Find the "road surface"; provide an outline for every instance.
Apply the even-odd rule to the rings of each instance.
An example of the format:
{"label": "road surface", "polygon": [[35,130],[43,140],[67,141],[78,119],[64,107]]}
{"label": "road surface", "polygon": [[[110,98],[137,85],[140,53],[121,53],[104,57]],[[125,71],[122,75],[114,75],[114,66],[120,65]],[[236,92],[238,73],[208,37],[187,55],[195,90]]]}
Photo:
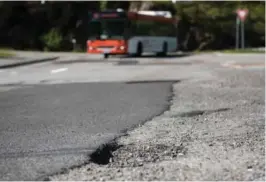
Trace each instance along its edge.
{"label": "road surface", "polygon": [[[169,99],[172,94],[172,84],[189,80],[205,80],[213,77],[212,68],[223,68],[232,66],[232,57],[222,57],[210,55],[199,55],[197,56],[158,58],[153,57],[122,59],[113,59],[109,61],[91,62],[82,61],[73,63],[43,63],[29,66],[0,70],[0,94],[1,120],[0,176],[0,180],[35,180],[57,172],[65,168],[81,164],[89,160],[89,154],[95,150],[100,144],[106,143],[126,130],[137,126],[147,120],[151,119],[166,110],[170,104]],[[235,65],[241,58],[234,58]],[[261,66],[255,65],[254,69],[261,69]]]}

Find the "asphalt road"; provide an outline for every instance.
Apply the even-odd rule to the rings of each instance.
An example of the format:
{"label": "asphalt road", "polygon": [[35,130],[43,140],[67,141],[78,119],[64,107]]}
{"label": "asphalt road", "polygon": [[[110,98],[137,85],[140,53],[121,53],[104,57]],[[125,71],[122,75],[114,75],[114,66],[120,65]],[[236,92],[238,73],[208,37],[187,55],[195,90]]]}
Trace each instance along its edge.
{"label": "asphalt road", "polygon": [[0,170],[1,180],[31,180],[48,173],[53,173],[63,167],[67,167],[81,162],[87,159],[87,154],[101,144],[113,138],[122,131],[140,123],[164,111],[168,104],[167,99],[170,95],[171,87],[171,82],[166,83],[137,84],[115,83],[78,83],[43,85],[35,85],[30,87],[13,90],[1,93],[0,98],[0,113],[1,117],[0,121],[1,129]]}
{"label": "asphalt road", "polygon": [[[85,82],[87,77],[103,75],[109,75],[103,72],[95,71],[93,73],[88,71],[93,70],[96,66],[86,64],[87,68],[82,64],[74,64],[66,66],[71,70],[64,69],[65,65],[48,63],[10,69],[0,70],[1,79],[0,94],[0,122],[1,128],[0,139],[0,180],[34,180],[49,174],[60,171],[61,169],[84,163],[88,160],[88,155],[93,151],[101,144],[105,143],[118,135],[123,131],[131,128],[163,112],[169,104],[168,100],[171,95],[171,86],[173,82],[133,83],[122,82],[118,80],[117,82]],[[107,64],[105,70],[111,69]],[[104,66],[96,64],[100,68]]]}
{"label": "asphalt road", "polygon": [[[62,174],[50,176],[49,179],[55,181],[135,181],[242,181],[265,181],[265,62],[265,54],[245,54],[225,55],[215,54],[206,56],[191,56],[186,59],[204,61],[204,63],[184,64],[178,66],[166,67],[159,72],[153,73],[153,77],[161,78],[171,76],[171,70],[175,70],[176,77],[187,78],[173,85],[173,96],[171,102],[171,106],[167,112],[146,122],[143,126],[139,127],[128,133],[128,135],[115,140],[122,147],[112,152],[112,156],[107,165],[100,165],[96,163],[90,163],[81,167],[72,169]],[[152,77],[150,72],[145,78]],[[179,63],[184,59],[175,59]]]}
{"label": "asphalt road", "polygon": [[[207,79],[213,76],[212,67],[221,65],[227,61],[231,63],[233,57],[216,57],[211,54],[181,58],[172,58],[160,59],[149,57],[142,59],[137,58],[128,60],[127,64],[120,64],[121,60],[106,62],[86,62],[66,64],[59,64],[45,63],[29,66],[0,70],[0,122],[1,126],[0,157],[0,180],[34,180],[72,166],[81,164],[88,160],[88,155],[101,144],[106,142],[118,135],[124,130],[137,125],[163,112],[169,104],[169,98],[172,93],[172,83],[179,81]],[[234,58],[234,61],[244,59]],[[142,63],[135,66],[135,62]]]}

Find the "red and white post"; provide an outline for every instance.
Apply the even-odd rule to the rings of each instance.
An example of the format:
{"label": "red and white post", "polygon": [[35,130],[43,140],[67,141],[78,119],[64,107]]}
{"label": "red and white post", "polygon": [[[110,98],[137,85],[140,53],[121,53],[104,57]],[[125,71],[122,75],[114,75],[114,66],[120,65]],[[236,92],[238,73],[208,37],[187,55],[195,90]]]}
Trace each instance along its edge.
{"label": "red and white post", "polygon": [[246,9],[239,9],[235,12],[237,13],[236,26],[236,49],[238,49],[238,45],[239,45],[238,41],[239,35],[239,25],[241,22],[241,48],[244,49],[245,47],[245,42],[244,27],[244,22],[246,19],[248,14],[248,10]]}

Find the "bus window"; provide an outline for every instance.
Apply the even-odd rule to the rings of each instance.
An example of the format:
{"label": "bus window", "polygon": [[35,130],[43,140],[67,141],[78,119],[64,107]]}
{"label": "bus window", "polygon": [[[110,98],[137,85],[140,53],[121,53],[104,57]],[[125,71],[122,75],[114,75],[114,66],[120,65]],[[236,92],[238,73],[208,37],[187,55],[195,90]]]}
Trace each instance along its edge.
{"label": "bus window", "polygon": [[131,21],[126,21],[125,26],[125,34],[124,32],[125,36],[125,39],[128,39],[133,35],[134,31],[133,32],[134,29],[132,27],[133,25]]}
{"label": "bus window", "polygon": [[156,36],[156,29],[154,29],[154,25],[152,21],[151,21],[140,20],[136,21],[136,35],[143,36],[148,36],[146,35],[152,36]]}
{"label": "bus window", "polygon": [[111,38],[124,38],[125,32],[126,21],[124,20],[105,20],[104,23],[104,31],[105,29],[108,34],[108,37]]}
{"label": "bus window", "polygon": [[89,25],[89,39],[101,39],[101,37],[105,37],[109,39],[123,39],[125,35],[125,31],[126,21],[123,19],[105,19],[103,20],[92,20]]}
{"label": "bus window", "polygon": [[89,33],[88,33],[89,35],[89,40],[92,40],[99,39],[101,34],[102,26],[100,21],[91,21],[89,24],[89,29],[88,27]]}

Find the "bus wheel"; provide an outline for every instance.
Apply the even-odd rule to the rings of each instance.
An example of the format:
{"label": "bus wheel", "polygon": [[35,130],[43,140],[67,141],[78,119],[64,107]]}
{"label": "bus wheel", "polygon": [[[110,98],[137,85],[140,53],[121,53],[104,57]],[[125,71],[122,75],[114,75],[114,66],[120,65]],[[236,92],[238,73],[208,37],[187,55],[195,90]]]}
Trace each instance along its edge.
{"label": "bus wheel", "polygon": [[138,57],[142,55],[143,50],[142,43],[138,43],[136,56],[138,56]]}
{"label": "bus wheel", "polygon": [[104,58],[107,59],[109,56],[109,54],[104,54]]}

